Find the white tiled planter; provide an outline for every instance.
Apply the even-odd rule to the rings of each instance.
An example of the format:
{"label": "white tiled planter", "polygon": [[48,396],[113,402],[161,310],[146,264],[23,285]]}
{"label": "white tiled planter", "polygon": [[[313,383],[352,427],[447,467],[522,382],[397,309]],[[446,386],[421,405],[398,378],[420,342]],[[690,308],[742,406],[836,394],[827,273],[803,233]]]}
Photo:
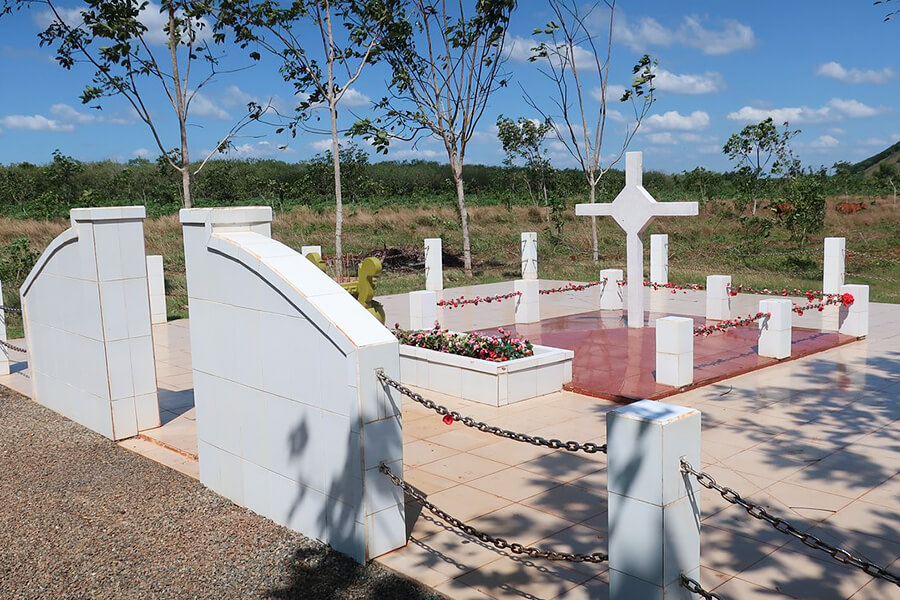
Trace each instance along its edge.
{"label": "white tiled planter", "polygon": [[533,346],[534,356],[503,362],[493,362],[400,344],[400,377],[402,383],[494,406],[500,406],[559,391],[563,385],[572,379],[573,351],[537,345]]}

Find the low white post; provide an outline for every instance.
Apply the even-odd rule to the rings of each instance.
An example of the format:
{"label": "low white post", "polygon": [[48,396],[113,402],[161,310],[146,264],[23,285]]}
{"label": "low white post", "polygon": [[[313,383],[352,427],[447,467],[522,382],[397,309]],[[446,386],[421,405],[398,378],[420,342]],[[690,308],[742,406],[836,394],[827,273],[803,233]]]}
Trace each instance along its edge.
{"label": "low white post", "polygon": [[668,234],[652,234],[650,242],[650,278],[651,282],[662,284],[668,283]]}
{"label": "low white post", "polygon": [[600,279],[606,281],[601,285],[600,309],[607,310],[620,310],[624,307],[623,298],[623,292],[622,288],[619,284],[623,279],[623,269],[604,269],[600,271]]}
{"label": "low white post", "polygon": [[792,311],[793,305],[791,299],[770,299],[759,301],[759,312],[771,315],[759,321],[760,334],[758,344],[758,352],[760,356],[781,359],[788,358],[791,354],[792,330]]}
{"label": "low white post", "polygon": [[693,320],[688,318],[671,316],[662,318],[656,320],[656,381],[661,384],[677,387],[682,387],[693,383],[694,352]]}
{"label": "low white post", "polygon": [[729,291],[729,287],[731,283],[731,276],[721,275],[709,275],[706,281],[706,318],[710,320],[725,320],[731,318],[731,297]]}
{"label": "low white post", "polygon": [[[9,349],[0,344],[0,375],[6,375],[10,374],[10,370]],[[7,314],[5,310],[0,310],[0,341],[7,342],[8,338],[6,325],[7,319]],[[2,282],[0,282],[0,305],[4,305],[2,290]]]}
{"label": "low white post", "polygon": [[537,250],[537,232],[521,232],[521,257],[522,279],[527,280],[538,279],[538,270],[537,263],[538,259]]}
{"label": "low white post", "polygon": [[166,302],[164,280],[163,257],[160,255],[150,255],[146,257],[148,284],[148,289],[150,301],[151,324],[159,324],[167,322],[167,317]]}
{"label": "low white post", "polygon": [[841,237],[828,237],[824,241],[823,292],[827,294],[837,294],[844,283],[845,275],[845,257],[846,245],[845,238]]}
{"label": "low white post", "polygon": [[532,323],[540,321],[539,298],[539,282],[536,280],[515,280],[515,291],[522,293],[515,299],[515,323]]}
{"label": "low white post", "polygon": [[307,245],[301,247],[301,253],[304,258],[309,254],[314,253],[318,254],[321,258],[322,254],[322,250],[320,245]]}
{"label": "low white post", "polygon": [[433,328],[437,319],[437,292],[424,290],[426,291],[414,291],[409,294],[410,320],[410,329],[415,330],[423,330]]}
{"label": "low white post", "polygon": [[694,597],[680,583],[681,573],[700,582],[700,488],[695,478],[682,475],[680,461],[682,456],[696,468],[700,465],[701,413],[695,409],[647,400],[642,400],[607,413],[608,469],[609,599],[614,600],[688,600]]}
{"label": "low white post", "polygon": [[425,289],[429,291],[439,291],[443,290],[442,260],[442,242],[441,238],[429,238],[424,240],[425,250],[425,270],[426,280]]}
{"label": "low white post", "polygon": [[839,291],[842,294],[850,293],[853,297],[855,301],[849,306],[840,306],[840,320],[839,333],[854,336],[859,338],[867,336],[868,332],[869,310],[869,285],[858,285],[848,284],[842,285]]}

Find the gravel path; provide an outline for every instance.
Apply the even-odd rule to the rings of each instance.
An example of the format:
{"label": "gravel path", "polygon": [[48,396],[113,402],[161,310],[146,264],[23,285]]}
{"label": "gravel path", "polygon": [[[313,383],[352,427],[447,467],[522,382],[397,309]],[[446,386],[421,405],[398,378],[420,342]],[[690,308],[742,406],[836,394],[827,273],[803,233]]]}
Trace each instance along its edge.
{"label": "gravel path", "polygon": [[365,567],[328,548],[235,505],[202,487],[198,482],[133,453],[7,389],[0,386],[0,598],[6,600],[31,598],[250,599],[438,599],[442,597],[373,563]]}

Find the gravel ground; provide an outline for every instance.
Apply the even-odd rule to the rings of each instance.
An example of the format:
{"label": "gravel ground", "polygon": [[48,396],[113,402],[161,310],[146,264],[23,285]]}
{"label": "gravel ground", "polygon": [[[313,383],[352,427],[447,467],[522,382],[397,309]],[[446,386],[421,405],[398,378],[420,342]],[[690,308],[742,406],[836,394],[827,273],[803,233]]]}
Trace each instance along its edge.
{"label": "gravel ground", "polygon": [[363,567],[347,557],[235,505],[202,487],[198,482],[133,453],[7,389],[0,387],[0,599],[48,598],[233,599],[260,598],[285,599],[441,599],[438,595],[373,563]]}

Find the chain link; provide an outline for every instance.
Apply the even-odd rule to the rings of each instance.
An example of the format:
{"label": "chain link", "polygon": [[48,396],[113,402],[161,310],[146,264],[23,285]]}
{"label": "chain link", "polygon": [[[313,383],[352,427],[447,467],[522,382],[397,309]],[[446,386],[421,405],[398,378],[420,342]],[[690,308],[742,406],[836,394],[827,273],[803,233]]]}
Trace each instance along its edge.
{"label": "chain link", "polygon": [[386,375],[380,368],[376,373],[377,378],[385,384],[395,389],[402,394],[430,409],[437,413],[469,427],[504,438],[558,450],[566,450],[572,452],[581,451],[589,454],[598,453],[606,453],[608,445],[591,442],[562,441],[554,438],[548,439],[538,436],[533,436],[504,429],[476,420],[461,414],[424,397]]}
{"label": "chain link", "polygon": [[731,488],[718,484],[714,477],[703,471],[696,471],[685,458],[681,459],[682,472],[693,475],[701,486],[716,491],[728,502],[743,507],[750,516],[770,524],[778,531],[796,538],[809,547],[826,553],[839,562],[857,567],[872,577],[883,579],[900,587],[900,577],[873,563],[857,556],[844,549],[830,544],[809,533],[802,532],[789,522],[771,514],[761,505],[745,499],[737,492]]}
{"label": "chain link", "polygon": [[532,558],[540,558],[555,561],[561,561],[581,563],[601,563],[608,560],[608,555],[601,552],[597,552],[589,554],[560,552],[551,550],[546,550],[509,541],[501,537],[494,536],[479,530],[459,520],[428,501],[423,494],[395,475],[383,461],[379,466],[380,471],[389,477],[393,484],[399,487],[421,504],[426,509],[449,525],[462,531],[467,534],[492,545],[502,550],[508,550],[515,554],[526,555]]}
{"label": "chain link", "polygon": [[860,278],[864,280],[872,280],[885,282],[892,283],[900,283],[900,280],[892,278],[889,278],[871,275],[851,272],[844,273],[848,277],[855,277]]}
{"label": "chain link", "polygon": [[11,350],[22,353],[27,353],[27,349],[12,345],[7,342],[3,340],[0,340],[0,345]]}
{"label": "chain link", "polygon": [[689,577],[682,573],[680,576],[681,584],[684,587],[689,591],[698,595],[708,600],[725,600],[722,596],[706,590],[702,588],[701,584],[697,581]]}
{"label": "chain link", "polygon": [[4,306],[0,305],[0,311],[10,312],[16,314],[22,314],[22,309],[17,307]]}

